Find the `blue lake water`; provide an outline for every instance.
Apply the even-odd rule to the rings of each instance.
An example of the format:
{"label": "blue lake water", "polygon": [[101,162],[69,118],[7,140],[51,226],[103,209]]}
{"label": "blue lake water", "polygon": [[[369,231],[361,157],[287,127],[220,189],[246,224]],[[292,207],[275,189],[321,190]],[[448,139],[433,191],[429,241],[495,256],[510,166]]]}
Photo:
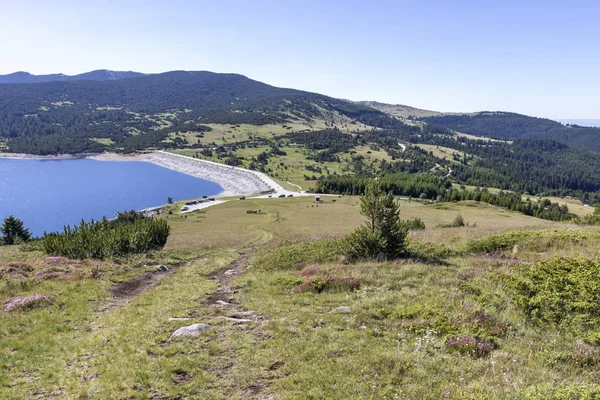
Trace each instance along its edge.
{"label": "blue lake water", "polygon": [[134,209],[136,210],[166,204],[168,197],[173,197],[174,201],[218,194],[223,189],[215,183],[170,170],[147,162],[128,161],[124,162],[102,161],[87,159],[63,160],[28,160],[0,158],[0,220],[12,214],[23,221],[25,226],[36,237],[46,232],[62,231],[63,225],[78,225],[81,220],[99,219],[104,216],[113,217],[116,212]]}

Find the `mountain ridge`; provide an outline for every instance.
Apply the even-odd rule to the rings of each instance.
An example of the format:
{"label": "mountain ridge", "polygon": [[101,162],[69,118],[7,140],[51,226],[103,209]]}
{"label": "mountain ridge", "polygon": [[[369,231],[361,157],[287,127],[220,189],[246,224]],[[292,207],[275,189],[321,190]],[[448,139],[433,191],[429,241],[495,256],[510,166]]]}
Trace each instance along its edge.
{"label": "mountain ridge", "polygon": [[90,80],[97,81],[116,80],[142,76],[147,75],[142,73],[131,71],[116,71],[105,69],[100,69],[74,75],[67,75],[62,73],[38,75],[23,71],[19,71],[3,75],[0,75],[0,84],[42,83],[60,81],[67,81]]}

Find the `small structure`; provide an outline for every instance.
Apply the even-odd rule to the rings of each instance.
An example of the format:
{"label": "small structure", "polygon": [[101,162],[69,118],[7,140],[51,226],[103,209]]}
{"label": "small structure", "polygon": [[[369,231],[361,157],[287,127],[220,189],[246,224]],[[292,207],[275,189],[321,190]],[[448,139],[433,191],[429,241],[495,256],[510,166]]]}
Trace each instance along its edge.
{"label": "small structure", "polygon": [[318,195],[315,196],[315,201],[318,202],[320,202],[321,201],[321,197]]}

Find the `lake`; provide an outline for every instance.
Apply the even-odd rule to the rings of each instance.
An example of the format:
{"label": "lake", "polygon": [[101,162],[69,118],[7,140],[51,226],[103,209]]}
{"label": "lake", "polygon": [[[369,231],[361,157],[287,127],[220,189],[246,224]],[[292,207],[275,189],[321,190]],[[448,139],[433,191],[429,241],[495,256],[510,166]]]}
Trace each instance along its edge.
{"label": "lake", "polygon": [[124,161],[126,162],[100,161],[89,159],[59,160],[29,160],[0,158],[0,221],[11,214],[23,221],[25,226],[35,236],[42,235],[44,231],[50,232],[61,231],[65,224],[75,225],[84,220],[99,219],[105,216],[112,218],[116,212],[134,209],[137,210],[166,204],[168,197],[173,197],[174,201],[218,194],[223,190],[218,184],[164,168],[148,162]]}

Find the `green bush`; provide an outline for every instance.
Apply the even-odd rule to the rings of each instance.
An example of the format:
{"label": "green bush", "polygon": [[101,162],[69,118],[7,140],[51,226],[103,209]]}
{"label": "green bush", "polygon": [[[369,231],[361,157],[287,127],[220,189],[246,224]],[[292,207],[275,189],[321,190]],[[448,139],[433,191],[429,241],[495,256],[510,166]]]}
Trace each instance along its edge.
{"label": "green bush", "polygon": [[409,230],[422,230],[426,229],[425,223],[419,218],[413,218],[415,219],[408,220],[404,220],[400,221],[400,227],[408,231]]}
{"label": "green bush", "polygon": [[584,337],[600,328],[600,303],[597,298],[600,291],[600,260],[569,258],[557,258],[523,266],[518,272],[503,278],[517,304],[521,306],[529,319],[534,323],[539,325],[546,324],[555,325],[580,337]]}
{"label": "green bush", "polygon": [[254,260],[261,268],[268,270],[283,270],[292,268],[296,265],[313,262],[316,263],[331,261],[335,260],[341,254],[340,249],[341,245],[339,240],[324,240],[322,241],[312,241],[296,243],[288,243],[280,246],[275,249],[260,253]]}
{"label": "green bush", "polygon": [[440,227],[444,228],[463,227],[466,225],[469,226],[465,222],[464,218],[460,213],[456,215],[456,216],[452,222],[448,224],[443,224],[437,225]]}
{"label": "green bush", "polygon": [[166,221],[147,217],[124,218],[111,221],[106,220],[87,222],[82,221],[78,227],[65,226],[63,233],[44,233],[43,244],[45,252],[51,255],[79,259],[91,258],[98,259],[103,259],[137,253],[144,253],[149,251],[163,248],[170,233],[170,228]]}
{"label": "green bush", "polygon": [[545,251],[551,248],[558,248],[567,245],[582,243],[591,240],[598,240],[600,236],[596,233],[567,230],[546,230],[542,231],[515,232],[496,235],[470,241],[466,246],[465,251],[475,253],[492,253],[512,249],[516,244],[520,247],[536,251]]}

